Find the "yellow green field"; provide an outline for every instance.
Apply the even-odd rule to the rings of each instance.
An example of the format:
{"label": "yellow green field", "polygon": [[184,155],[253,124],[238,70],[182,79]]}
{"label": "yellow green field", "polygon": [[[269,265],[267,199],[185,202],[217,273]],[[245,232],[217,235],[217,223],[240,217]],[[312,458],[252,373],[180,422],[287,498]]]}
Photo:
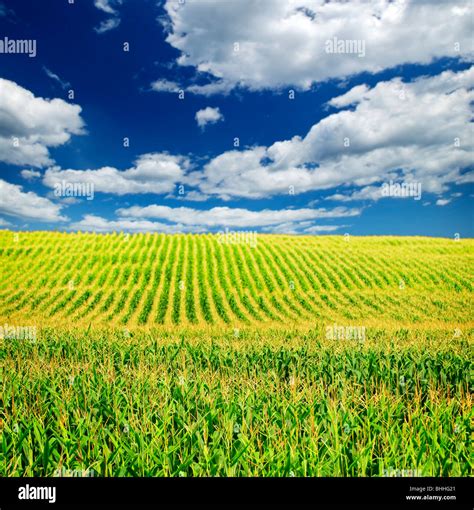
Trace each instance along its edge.
{"label": "yellow green field", "polygon": [[214,325],[218,327],[254,325],[261,327],[279,324],[311,327],[328,320],[351,321],[362,320],[367,324],[461,324],[471,319],[472,275],[474,243],[470,240],[382,237],[304,237],[260,235],[255,249],[248,244],[224,244],[214,235],[115,234],[109,235],[56,233],[52,232],[16,233],[1,231],[0,237],[1,284],[0,289],[0,317],[15,322],[28,320],[40,325],[63,326],[74,324],[85,326],[149,327],[160,326],[182,327]]}
{"label": "yellow green field", "polygon": [[258,235],[256,246],[222,243],[215,235],[105,234],[0,231],[0,344],[2,392],[0,398],[0,476],[53,475],[58,472],[135,476],[344,476],[463,475],[472,474],[469,439],[472,408],[470,372],[472,368],[472,296],[473,240],[388,237],[313,237]]}

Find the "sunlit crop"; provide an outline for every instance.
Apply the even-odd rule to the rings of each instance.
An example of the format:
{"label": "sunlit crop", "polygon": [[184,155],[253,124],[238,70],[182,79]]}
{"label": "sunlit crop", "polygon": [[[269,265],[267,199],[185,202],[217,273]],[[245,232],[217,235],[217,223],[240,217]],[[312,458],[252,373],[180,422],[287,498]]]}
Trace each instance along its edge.
{"label": "sunlit crop", "polygon": [[[327,237],[259,236],[257,245],[220,243],[214,235],[108,235],[43,232],[17,233],[0,231],[0,339],[1,373],[0,418],[0,476],[53,475],[55,471],[65,469],[102,475],[231,476],[382,476],[388,472],[415,471],[422,475],[451,476],[470,474],[471,366],[473,240],[384,237]],[[346,334],[354,327],[364,335],[354,339]],[[21,327],[35,331],[29,337],[19,334]],[[328,328],[346,335],[328,335]]]}

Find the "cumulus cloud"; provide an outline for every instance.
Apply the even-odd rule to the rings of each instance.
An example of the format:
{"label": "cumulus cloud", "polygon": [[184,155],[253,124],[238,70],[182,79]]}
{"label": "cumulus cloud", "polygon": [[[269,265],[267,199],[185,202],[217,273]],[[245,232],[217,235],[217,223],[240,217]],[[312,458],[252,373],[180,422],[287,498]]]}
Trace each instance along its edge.
{"label": "cumulus cloud", "polygon": [[[215,2],[191,1],[180,4],[174,0],[167,0],[165,6],[167,17],[163,22],[168,33],[167,42],[182,53],[176,61],[181,66],[193,66],[200,74],[213,77],[215,81],[204,85],[194,84],[191,91],[207,95],[226,92],[237,86],[246,87],[252,90],[271,89],[294,86],[307,91],[314,83],[334,78],[343,78],[362,72],[374,73],[406,63],[426,64],[439,57],[472,58],[472,8],[470,0],[460,0],[454,5],[450,2],[437,2],[414,0],[386,0],[341,2],[334,0],[300,0],[273,2],[270,9],[268,3],[251,0],[226,1],[216,9]],[[364,47],[364,53],[330,53],[327,41],[354,41]]]}
{"label": "cumulus cloud", "polygon": [[112,16],[111,17],[101,22],[99,26],[94,28],[95,31],[100,34],[104,33],[118,27],[121,21],[116,7],[122,4],[124,0],[95,0],[94,4],[96,8]]}
{"label": "cumulus cloud", "polygon": [[24,192],[21,186],[9,183],[0,179],[0,213],[16,217],[35,220],[45,222],[55,222],[66,221],[67,217],[60,215],[62,205],[53,203],[49,199],[41,197],[35,193],[31,192]]}
{"label": "cumulus cloud", "polygon": [[[93,182],[96,191],[121,195],[139,193],[173,194],[176,184],[186,184],[189,199],[201,200],[206,197],[259,199],[279,195],[297,194],[310,191],[340,188],[338,194],[330,196],[330,200],[376,200],[381,198],[380,185],[391,180],[421,183],[423,193],[443,194],[454,184],[463,184],[473,181],[471,122],[474,79],[474,66],[464,71],[455,72],[447,71],[435,76],[422,77],[410,82],[404,82],[399,78],[377,83],[374,87],[360,85],[330,100],[328,105],[335,111],[312,126],[306,135],[276,142],[269,146],[258,146],[221,153],[203,164],[186,157],[160,153],[145,154],[139,158],[131,168],[124,170],[108,167],[91,170],[63,170],[58,167],[48,168],[42,182],[49,188],[62,179],[71,182]],[[351,188],[351,194],[344,193],[345,187]]]}
{"label": "cumulus cloud", "polygon": [[0,161],[16,165],[30,165],[34,167],[42,167],[53,163],[49,156],[48,148],[62,145],[69,141],[73,134],[83,134],[84,123],[80,116],[81,106],[70,104],[58,98],[52,100],[34,96],[32,92],[11,81],[0,78]]}
{"label": "cumulus cloud", "polygon": [[406,180],[421,182],[423,192],[442,193],[450,183],[460,184],[472,180],[472,172],[461,172],[472,165],[472,127],[471,123],[474,79],[474,66],[467,70],[456,73],[448,71],[434,77],[423,77],[405,84],[400,78],[378,83],[375,87],[358,86],[330,101],[328,105],[342,110],[326,117],[312,127],[305,137],[296,136],[289,140],[279,141],[269,147],[259,146],[239,151],[235,150],[220,154],[205,165],[199,185],[201,192],[227,199],[234,197],[261,198],[279,194],[288,194],[291,189],[296,193],[334,188],[340,186],[366,187],[364,199],[375,198],[374,184],[402,177]]}
{"label": "cumulus cloud", "polygon": [[338,202],[361,201],[377,201],[383,198],[397,198],[397,196],[390,197],[390,195],[384,196],[382,186],[367,186],[348,194],[343,194],[339,193],[326,197],[325,200],[338,201]]}
{"label": "cumulus cloud", "polygon": [[197,123],[200,128],[204,129],[207,124],[212,124],[216,123],[224,118],[222,114],[218,108],[207,107],[196,112],[195,117]]}
{"label": "cumulus cloud", "polygon": [[253,211],[241,208],[216,207],[206,210],[183,207],[174,208],[166,206],[151,205],[146,207],[133,206],[129,208],[117,209],[117,219],[110,220],[94,214],[85,215],[82,220],[69,225],[68,229],[102,232],[117,231],[142,232],[158,232],[169,233],[190,232],[199,233],[211,231],[218,228],[232,228],[236,229],[259,228],[264,232],[281,233],[303,233],[310,234],[322,232],[332,232],[344,226],[330,225],[315,225],[315,220],[353,217],[361,214],[361,209],[340,207],[332,209],[289,209]]}
{"label": "cumulus cloud", "polygon": [[346,227],[348,225],[316,225],[311,227],[304,229],[304,233],[311,234],[318,234],[324,232],[334,232],[341,229],[342,228]]}
{"label": "cumulus cloud", "polygon": [[123,0],[95,0],[94,3],[95,7],[104,12],[110,14],[116,14],[116,11],[113,6],[115,4],[121,4]]}
{"label": "cumulus cloud", "polygon": [[101,192],[119,195],[152,193],[161,194],[172,192],[177,182],[184,181],[185,172],[189,167],[189,160],[181,156],[173,156],[166,153],[149,153],[141,156],[136,160],[134,166],[129,169],[122,171],[112,167],[105,167],[93,170],[84,170],[62,169],[58,167],[47,168],[43,180],[43,184],[53,189],[58,182],[64,181],[68,183],[91,183],[94,187],[94,192]]}
{"label": "cumulus cloud", "polygon": [[312,221],[304,221],[300,222],[287,222],[275,226],[263,227],[261,231],[277,234],[291,234],[296,235],[300,234],[307,235],[313,235],[321,233],[328,233],[337,231],[346,226],[347,225],[314,225]]}
{"label": "cumulus cloud", "polygon": [[444,206],[450,203],[451,201],[451,199],[439,199],[436,201],[436,205],[439,206]]}
{"label": "cumulus cloud", "polygon": [[347,194],[338,193],[324,198],[328,200],[340,202],[363,201],[377,201],[384,198],[395,199],[414,198],[418,200],[420,199],[422,194],[421,183],[415,182],[408,182],[404,181],[396,182],[384,182],[381,186],[367,186]]}
{"label": "cumulus cloud", "polygon": [[120,25],[121,20],[117,17],[113,17],[102,21],[99,25],[93,29],[99,34],[101,34],[107,32],[116,28]]}
{"label": "cumulus cloud", "polygon": [[181,89],[178,83],[164,79],[160,79],[153,82],[151,85],[152,90],[156,91],[157,92],[177,92]]}
{"label": "cumulus cloud", "polygon": [[131,220],[125,219],[111,220],[95,215],[84,215],[82,220],[71,224],[68,229],[73,230],[100,232],[122,231],[131,232],[156,232],[172,234],[177,233],[196,232],[196,234],[205,230],[195,227],[190,227],[178,224],[167,224],[159,222],[154,222],[146,220]]}
{"label": "cumulus cloud", "polygon": [[209,197],[195,190],[190,190],[192,191],[185,191],[184,193],[176,195],[170,194],[165,197],[165,198],[181,200],[182,201],[203,202],[207,201]]}
{"label": "cumulus cloud", "polygon": [[169,221],[189,226],[197,226],[211,228],[220,226],[225,227],[247,228],[252,227],[265,227],[297,222],[320,219],[350,217],[361,214],[361,209],[341,207],[337,207],[333,209],[312,209],[308,208],[298,209],[286,209],[274,210],[266,209],[255,211],[242,208],[216,207],[206,210],[183,207],[174,208],[166,206],[152,205],[144,207],[136,206],[118,209],[117,213],[119,217],[141,219],[145,218]]}
{"label": "cumulus cloud", "polygon": [[[42,182],[50,188],[59,180],[71,182],[94,182],[95,191],[118,194],[151,193],[172,195],[177,184],[186,184],[188,189],[184,198],[201,200],[207,197],[260,199],[278,195],[339,188],[339,193],[329,196],[329,200],[379,200],[381,183],[392,181],[420,182],[423,193],[443,194],[454,184],[473,182],[471,120],[474,97],[474,67],[460,72],[447,71],[435,76],[422,77],[408,83],[396,78],[372,86],[359,85],[330,100],[328,105],[334,111],[312,126],[306,135],[276,142],[269,146],[257,146],[221,153],[202,164],[193,158],[162,153],[145,154],[138,159],[132,168],[124,170],[108,167],[92,170],[63,170],[55,166],[47,170]],[[350,194],[344,192],[344,187],[351,188]]]}
{"label": "cumulus cloud", "polygon": [[23,169],[20,173],[22,177],[26,180],[31,181],[33,180],[41,177],[41,172],[29,169]]}

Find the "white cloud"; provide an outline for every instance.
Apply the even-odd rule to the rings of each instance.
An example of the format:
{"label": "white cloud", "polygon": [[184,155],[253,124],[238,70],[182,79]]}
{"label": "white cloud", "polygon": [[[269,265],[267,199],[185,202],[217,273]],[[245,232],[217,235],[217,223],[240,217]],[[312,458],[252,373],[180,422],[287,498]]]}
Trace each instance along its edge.
{"label": "white cloud", "polygon": [[54,203],[47,199],[39,196],[32,192],[26,192],[22,191],[22,187],[18,185],[12,184],[0,179],[0,213],[12,216],[46,222],[54,222],[65,221],[68,219],[60,214],[62,206]]}
{"label": "white cloud", "polygon": [[94,4],[96,8],[112,16],[111,17],[101,22],[99,26],[94,28],[97,33],[101,34],[113,29],[119,26],[121,20],[115,7],[121,5],[123,2],[123,0],[95,0]]}
{"label": "white cloud", "polygon": [[153,193],[158,194],[169,193],[174,190],[176,183],[185,181],[185,171],[190,166],[187,158],[180,156],[174,156],[164,153],[149,153],[139,157],[132,168],[122,171],[112,167],[105,167],[94,170],[83,170],[61,169],[57,167],[50,168],[44,173],[43,184],[53,189],[55,184],[64,180],[69,183],[93,183],[95,192],[110,193],[120,195]]}
{"label": "white cloud", "polygon": [[156,219],[170,221],[184,225],[206,227],[211,228],[220,226],[227,227],[247,228],[252,227],[265,227],[277,225],[318,219],[350,217],[361,214],[361,209],[349,209],[345,207],[337,207],[333,209],[322,208],[318,209],[291,209],[271,210],[267,209],[256,211],[241,208],[215,207],[208,210],[203,210],[186,207],[171,208],[167,206],[151,205],[144,207],[136,206],[118,209],[117,213],[121,218]]}
{"label": "white cloud", "polygon": [[337,108],[342,108],[356,103],[360,103],[364,98],[369,91],[370,90],[368,86],[364,84],[354,87],[344,94],[340,96],[334,98],[329,101],[329,104]]}
{"label": "white cloud", "polygon": [[304,229],[304,233],[311,234],[317,234],[323,232],[333,232],[341,229],[342,228],[346,227],[348,225],[316,225],[311,227]]}
{"label": "white cloud", "polygon": [[[2,218],[0,218],[0,227],[6,227],[11,226],[11,223]],[[1,5],[0,7],[1,9]]]}
{"label": "white cloud", "polygon": [[224,118],[222,114],[218,108],[207,107],[196,112],[195,118],[197,123],[199,127],[204,128],[208,124],[213,124],[223,120]]}
{"label": "white cloud", "polygon": [[64,89],[70,87],[70,83],[61,79],[59,76],[47,68],[48,67],[43,66],[43,69],[47,76],[60,84],[60,86]]}
{"label": "white cloud", "polygon": [[22,177],[26,180],[31,181],[33,180],[41,177],[41,172],[33,170],[27,169],[23,169],[20,173]]}
{"label": "white cloud", "polygon": [[311,223],[311,221],[304,221],[299,223],[290,221],[290,222],[281,223],[281,224],[264,227],[261,229],[263,232],[277,234],[287,234],[296,235],[301,232],[302,229]]}
{"label": "white cloud", "polygon": [[195,190],[189,191],[184,190],[184,193],[175,195],[171,194],[167,195],[165,198],[180,200],[198,202],[203,202],[207,201],[209,197]]}
{"label": "white cloud", "polygon": [[342,202],[367,200],[376,201],[383,198],[382,190],[381,186],[367,186],[355,191],[348,195],[339,193],[326,197],[325,200],[329,200]]}
{"label": "white cloud", "polygon": [[193,84],[186,86],[173,81],[171,81],[164,79],[160,79],[151,83],[151,89],[157,92],[161,92],[176,93],[182,90],[193,94],[209,96],[215,94],[228,94],[234,86],[224,81],[215,82],[203,85]]}
{"label": "white cloud", "polygon": [[178,92],[180,88],[179,84],[175,82],[164,79],[154,81],[151,85],[151,87],[154,91],[159,92]]}
{"label": "white cloud", "polygon": [[99,26],[93,29],[97,32],[95,33],[101,34],[107,32],[116,28],[120,25],[121,21],[120,18],[116,17],[112,17],[102,21]]}
{"label": "white cloud", "polygon": [[95,0],[94,3],[95,7],[104,12],[110,14],[116,14],[116,10],[113,7],[114,4],[121,4],[123,0]]}
{"label": "white cloud", "polygon": [[347,225],[313,225],[311,221],[303,221],[301,222],[287,222],[275,226],[263,227],[261,231],[277,234],[290,234],[299,235],[297,234],[310,235],[328,232],[334,232],[346,226]]}
{"label": "white cloud", "polygon": [[172,234],[172,233],[187,232],[191,231],[196,232],[200,231],[199,229],[189,228],[182,225],[173,225],[145,220],[130,220],[126,219],[112,220],[108,220],[102,217],[94,215],[85,215],[83,219],[70,225],[69,230],[75,230],[101,232],[119,231],[136,232],[160,232]]}
{"label": "white cloud", "polygon": [[[227,92],[237,85],[254,90],[275,89],[292,86],[306,90],[314,83],[334,78],[343,78],[362,72],[374,73],[406,63],[426,64],[440,57],[467,58],[472,55],[472,9],[470,0],[459,0],[455,6],[450,2],[434,2],[418,0],[376,0],[369,2],[358,0],[347,2],[320,0],[293,0],[268,3],[251,0],[229,0],[216,6],[216,2],[187,0],[183,5],[173,0],[167,0],[165,6],[168,16],[164,23],[168,31],[167,42],[182,53],[176,62],[183,66],[194,66],[198,72],[212,76],[218,81],[205,85],[193,85],[193,92],[209,95],[220,92]],[[364,44],[365,54],[362,58],[354,53],[326,53],[326,42],[333,39],[359,41]]]}
{"label": "white cloud", "polygon": [[[421,182],[423,193],[444,194],[451,185],[472,182],[474,172],[465,172],[472,164],[471,114],[474,97],[474,66],[465,71],[456,72],[448,71],[436,76],[424,77],[405,83],[399,78],[379,83],[372,88],[362,84],[329,101],[331,107],[339,109],[314,125],[304,137],[298,136],[274,143],[268,147],[260,146],[225,152],[216,156],[199,169],[195,168],[188,157],[157,153],[142,155],[131,168],[124,170],[108,167],[91,170],[76,170],[51,167],[46,172],[42,182],[51,189],[57,181],[94,183],[95,191],[121,195],[138,193],[173,194],[178,183],[190,186],[189,199],[200,200],[211,195],[226,200],[236,197],[264,198],[280,194],[299,193],[348,186],[355,188],[350,196],[341,192],[328,198],[335,200],[377,200],[380,184],[389,181]],[[7,114],[0,118],[0,125],[9,126]],[[20,111],[11,107],[12,112]]]}
{"label": "white cloud", "polygon": [[222,80],[219,81],[210,83],[202,85],[194,84],[185,87],[185,90],[191,93],[196,94],[208,96],[215,94],[227,94],[235,87],[231,84]]}
{"label": "white cloud", "polygon": [[448,71],[436,76],[421,78],[409,83],[402,82],[400,78],[378,83],[375,87],[359,86],[328,102],[334,107],[354,105],[351,109],[333,113],[313,126],[304,138],[296,136],[289,140],[276,142],[269,147],[259,146],[239,151],[235,150],[218,155],[204,167],[199,186],[203,193],[226,199],[233,197],[259,198],[288,193],[293,185],[295,193],[333,188],[346,185],[365,187],[366,198],[374,198],[375,188],[370,185],[395,179],[401,174],[406,181],[422,182],[423,192],[442,193],[450,183],[460,184],[472,180],[472,173],[461,174],[462,170],[472,165],[472,130],[471,123],[474,77],[474,66],[465,71],[456,73]]}
{"label": "white cloud", "polygon": [[81,106],[70,104],[57,98],[51,100],[36,97],[28,90],[11,81],[0,78],[0,161],[16,165],[30,165],[34,167],[40,167],[52,164],[49,154],[48,148],[62,145],[69,141],[72,134],[82,134],[84,124],[80,116]]}
{"label": "white cloud", "polygon": [[184,200],[184,198],[189,201],[202,202],[206,201],[209,197],[197,191],[194,190],[189,192],[183,197]]}
{"label": "white cloud", "polygon": [[50,187],[56,182],[63,179],[74,182],[93,182],[96,191],[119,194],[150,193],[173,195],[177,184],[186,184],[186,198],[197,200],[216,196],[224,200],[241,197],[255,199],[349,186],[353,188],[350,195],[343,192],[330,196],[330,200],[377,200],[380,196],[380,185],[391,180],[420,183],[423,193],[443,194],[451,185],[472,182],[474,173],[467,171],[472,166],[471,105],[474,98],[474,67],[458,72],[447,71],[436,76],[422,77],[406,84],[398,77],[371,87],[360,85],[329,101],[329,106],[339,109],[312,126],[306,135],[276,142],[268,147],[258,146],[221,153],[198,168],[187,157],[164,154],[144,154],[132,168],[123,171],[109,167],[92,170],[63,170],[53,167],[47,171],[43,183]]}
{"label": "white cloud", "polygon": [[82,200],[79,198],[71,196],[72,197],[60,197],[55,195],[54,192],[48,192],[46,195],[47,197],[52,199],[65,205],[66,206],[80,204]]}
{"label": "white cloud", "polygon": [[439,199],[436,201],[436,205],[439,206],[444,206],[450,203],[451,201],[451,199]]}
{"label": "white cloud", "polygon": [[83,230],[101,232],[115,231],[176,233],[181,232],[204,232],[221,227],[238,229],[253,228],[261,228],[263,232],[284,233],[303,233],[310,234],[320,232],[331,232],[343,227],[333,225],[327,226],[314,224],[315,220],[358,216],[362,209],[350,209],[343,207],[337,207],[333,209],[298,209],[266,210],[255,211],[239,208],[217,207],[205,210],[183,207],[174,208],[165,206],[152,205],[145,207],[133,206],[129,208],[123,208],[116,211],[118,218],[111,220],[92,214],[85,215],[82,220],[69,225],[68,230]]}

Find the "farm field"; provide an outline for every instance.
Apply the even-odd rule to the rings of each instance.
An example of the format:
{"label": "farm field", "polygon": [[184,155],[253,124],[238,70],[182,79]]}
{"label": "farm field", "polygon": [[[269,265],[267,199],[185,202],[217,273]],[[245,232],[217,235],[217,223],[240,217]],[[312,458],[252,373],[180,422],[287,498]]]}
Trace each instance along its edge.
{"label": "farm field", "polygon": [[2,391],[0,397],[0,476],[54,476],[57,472],[90,476],[298,476],[464,476],[472,474],[469,435],[472,407],[470,372],[472,368],[472,277],[474,241],[424,238],[259,235],[256,244],[220,242],[216,235],[106,234],[0,231],[0,346]]}
{"label": "farm field", "polygon": [[113,234],[73,234],[49,232],[19,233],[0,231],[0,318],[23,324],[27,320],[36,324],[62,327],[72,324],[85,326],[148,327],[158,326],[181,327],[203,326],[262,325],[281,324],[299,326],[311,326],[329,320],[376,322],[382,320],[384,324],[452,323],[469,321],[471,317],[472,271],[474,260],[474,241],[441,239],[381,237],[328,237],[322,238],[260,235],[255,249],[248,244],[223,244],[215,235]]}

